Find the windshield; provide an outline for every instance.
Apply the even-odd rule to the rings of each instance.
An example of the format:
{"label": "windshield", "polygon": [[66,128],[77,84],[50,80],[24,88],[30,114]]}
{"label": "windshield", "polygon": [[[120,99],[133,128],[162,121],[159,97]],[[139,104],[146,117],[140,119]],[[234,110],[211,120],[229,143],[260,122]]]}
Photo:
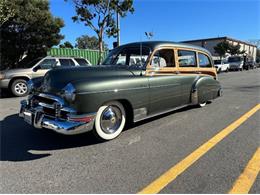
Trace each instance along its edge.
{"label": "windshield", "polygon": [[221,60],[214,60],[214,64],[221,64]]}
{"label": "windshield", "polygon": [[42,58],[37,58],[33,60],[29,61],[27,61],[29,60],[25,58],[19,62],[18,65],[19,68],[30,68],[37,64]]}
{"label": "windshield", "polygon": [[141,68],[145,65],[148,57],[150,53],[150,49],[146,47],[140,47],[127,47],[120,49],[118,48],[113,50],[108,54],[107,58],[103,61],[102,65],[109,65],[124,66]]}
{"label": "windshield", "polygon": [[229,57],[228,60],[228,62],[240,62],[241,61],[241,57]]}

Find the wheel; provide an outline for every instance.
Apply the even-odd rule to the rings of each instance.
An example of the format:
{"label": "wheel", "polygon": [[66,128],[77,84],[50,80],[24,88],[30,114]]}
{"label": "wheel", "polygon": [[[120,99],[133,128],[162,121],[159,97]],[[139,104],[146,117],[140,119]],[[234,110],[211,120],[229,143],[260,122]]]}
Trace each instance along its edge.
{"label": "wheel", "polygon": [[227,68],[225,72],[229,72],[229,68]]}
{"label": "wheel", "polygon": [[11,85],[11,91],[13,94],[14,95],[19,97],[26,96],[28,92],[27,81],[23,79],[17,79],[16,81],[15,79]]}
{"label": "wheel", "polygon": [[125,126],[126,122],[126,115],[125,110],[123,106],[120,102],[115,101],[107,103],[100,107],[97,113],[95,121],[95,125],[94,134],[99,138],[103,140],[111,140],[117,137],[121,133]]}

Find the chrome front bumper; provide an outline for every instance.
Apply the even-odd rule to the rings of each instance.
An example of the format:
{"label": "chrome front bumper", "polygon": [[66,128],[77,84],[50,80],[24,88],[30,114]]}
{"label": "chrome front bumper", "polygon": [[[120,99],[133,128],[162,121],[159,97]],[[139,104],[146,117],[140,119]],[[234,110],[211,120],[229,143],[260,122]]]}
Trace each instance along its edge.
{"label": "chrome front bumper", "polygon": [[[50,129],[58,133],[68,135],[78,134],[86,132],[92,130],[94,125],[95,113],[88,114],[84,115],[76,115],[72,113],[68,115],[67,119],[55,117],[51,117],[43,112],[43,107],[39,105],[35,107],[30,106],[29,102],[26,100],[22,100],[19,115],[21,117],[28,123],[36,128],[43,128]],[[87,119],[85,118],[90,119],[87,121],[75,121],[75,119]]]}

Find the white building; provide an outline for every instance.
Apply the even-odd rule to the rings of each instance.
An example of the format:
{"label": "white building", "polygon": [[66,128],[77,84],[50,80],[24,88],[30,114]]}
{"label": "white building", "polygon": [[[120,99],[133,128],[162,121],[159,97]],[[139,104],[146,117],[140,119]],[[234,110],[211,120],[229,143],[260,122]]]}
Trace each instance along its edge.
{"label": "white building", "polygon": [[249,57],[253,57],[254,61],[256,60],[257,46],[247,42],[235,39],[228,37],[215,37],[217,38],[212,38],[193,40],[183,41],[183,43],[187,43],[203,47],[210,51],[213,56],[214,59],[219,58],[219,55],[216,53],[215,52],[214,48],[217,44],[221,42],[226,41],[233,45],[237,45],[238,44],[240,45],[240,49],[241,51],[245,50],[245,54]]}

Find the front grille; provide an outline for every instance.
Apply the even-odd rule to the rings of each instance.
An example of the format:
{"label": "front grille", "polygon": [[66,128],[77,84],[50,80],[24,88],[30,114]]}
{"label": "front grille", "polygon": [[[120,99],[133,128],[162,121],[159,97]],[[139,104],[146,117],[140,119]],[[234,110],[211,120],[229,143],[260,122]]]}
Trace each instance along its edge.
{"label": "front grille", "polygon": [[[57,118],[57,113],[60,113],[58,115],[59,118],[63,119],[67,119],[69,113],[71,113],[70,110],[65,108],[64,105],[64,101],[60,98],[56,96],[44,94],[38,94],[40,95],[35,95],[30,98],[30,106],[33,108],[37,107],[41,107],[44,114],[49,117],[53,118]],[[59,105],[60,109],[60,111],[58,112],[57,111],[57,104]]]}

